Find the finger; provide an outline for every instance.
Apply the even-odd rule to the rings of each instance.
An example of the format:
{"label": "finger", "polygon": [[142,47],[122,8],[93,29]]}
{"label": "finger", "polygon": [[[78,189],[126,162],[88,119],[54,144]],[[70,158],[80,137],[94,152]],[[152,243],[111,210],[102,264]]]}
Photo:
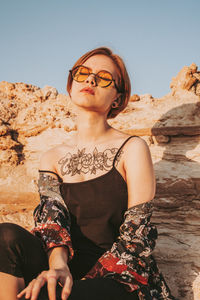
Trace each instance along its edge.
{"label": "finger", "polygon": [[49,275],[47,279],[47,284],[48,292],[49,300],[56,300],[56,291],[57,281],[57,277],[54,275]]}
{"label": "finger", "polygon": [[22,296],[26,294],[26,295],[30,294],[30,292],[35,281],[35,279],[31,281],[28,286],[19,293],[18,292],[17,298],[21,298]]}
{"label": "finger", "polygon": [[39,294],[40,290],[44,285],[46,281],[44,277],[40,276],[35,280],[35,281],[32,287],[31,292],[31,300],[36,300]]}
{"label": "finger", "polygon": [[36,280],[35,278],[33,282],[31,282],[31,283],[27,288],[25,296],[25,299],[29,299],[31,296],[33,287]]}
{"label": "finger", "polygon": [[25,289],[21,291],[21,292],[17,294],[17,298],[21,298],[26,292],[26,287]]}
{"label": "finger", "polygon": [[68,276],[66,279],[64,286],[62,290],[61,299],[64,300],[68,299],[69,295],[70,295],[73,283],[73,282],[72,278]]}

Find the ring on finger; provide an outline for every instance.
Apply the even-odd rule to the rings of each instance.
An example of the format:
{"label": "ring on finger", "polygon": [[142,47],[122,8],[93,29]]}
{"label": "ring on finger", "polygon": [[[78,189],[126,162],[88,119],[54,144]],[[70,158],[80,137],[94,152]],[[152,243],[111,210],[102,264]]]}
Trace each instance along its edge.
{"label": "ring on finger", "polygon": [[53,278],[57,280],[57,277],[52,275],[51,275],[47,277],[49,278],[47,279]]}

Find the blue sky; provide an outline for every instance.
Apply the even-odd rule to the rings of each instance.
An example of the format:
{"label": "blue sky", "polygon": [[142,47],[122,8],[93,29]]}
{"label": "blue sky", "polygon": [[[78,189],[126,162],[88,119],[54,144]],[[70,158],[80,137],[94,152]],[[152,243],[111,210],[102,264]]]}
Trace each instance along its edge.
{"label": "blue sky", "polygon": [[190,65],[193,61],[200,67],[200,0],[194,0],[100,0],[8,0],[0,1],[0,81],[5,80],[11,82],[23,82],[42,87],[46,85],[55,86],[60,93],[65,93],[65,89],[68,71],[79,57],[87,51],[100,46],[107,46],[124,59],[129,73],[132,85],[132,94],[143,94],[148,93],[155,97],[162,97],[170,91],[171,78],[175,76],[184,65]]}

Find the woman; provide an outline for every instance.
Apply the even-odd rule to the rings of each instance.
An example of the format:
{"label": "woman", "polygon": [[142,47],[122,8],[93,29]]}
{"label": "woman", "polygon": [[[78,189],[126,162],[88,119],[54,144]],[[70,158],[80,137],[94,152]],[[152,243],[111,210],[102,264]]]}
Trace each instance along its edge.
{"label": "woman", "polygon": [[155,180],[151,157],[147,145],[141,138],[130,136],[115,129],[108,125],[107,119],[114,117],[127,106],[130,95],[130,81],[122,59],[107,48],[97,48],[83,55],[75,64],[69,74],[67,88],[72,102],[77,112],[77,135],[67,144],[63,144],[51,149],[42,155],[39,172],[40,176],[38,184],[41,201],[39,206],[34,210],[35,226],[31,234],[15,224],[2,224],[0,230],[2,249],[0,255],[0,280],[1,300],[15,300],[18,292],[18,298],[47,299],[46,285],[50,300],[56,300],[56,291],[61,294],[57,299],[97,299],[174,299],[157,268],[151,253],[155,245],[155,240],[157,236],[156,229],[150,224],[151,210],[151,201],[155,194]]}

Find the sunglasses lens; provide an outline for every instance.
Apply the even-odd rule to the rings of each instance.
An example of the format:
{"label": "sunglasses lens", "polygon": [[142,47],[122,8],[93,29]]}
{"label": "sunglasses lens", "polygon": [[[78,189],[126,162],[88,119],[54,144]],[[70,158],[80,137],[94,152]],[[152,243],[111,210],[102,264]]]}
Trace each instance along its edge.
{"label": "sunglasses lens", "polygon": [[89,69],[85,67],[81,66],[79,67],[78,67],[73,70],[72,71],[72,75],[73,79],[77,81],[78,82],[82,82],[86,80],[90,73]]}
{"label": "sunglasses lens", "polygon": [[98,85],[102,87],[106,87],[110,85],[111,84],[113,79],[112,80],[112,75],[108,72],[104,71],[100,71],[97,75],[98,81]]}
{"label": "sunglasses lens", "polygon": [[[82,82],[86,80],[90,74],[94,74],[92,73],[91,73],[89,68],[82,66],[76,66],[72,71],[72,76],[74,80],[78,82]],[[113,79],[111,73],[110,73],[106,71],[100,71],[95,75],[97,83],[100,87],[107,87],[112,83]]]}

